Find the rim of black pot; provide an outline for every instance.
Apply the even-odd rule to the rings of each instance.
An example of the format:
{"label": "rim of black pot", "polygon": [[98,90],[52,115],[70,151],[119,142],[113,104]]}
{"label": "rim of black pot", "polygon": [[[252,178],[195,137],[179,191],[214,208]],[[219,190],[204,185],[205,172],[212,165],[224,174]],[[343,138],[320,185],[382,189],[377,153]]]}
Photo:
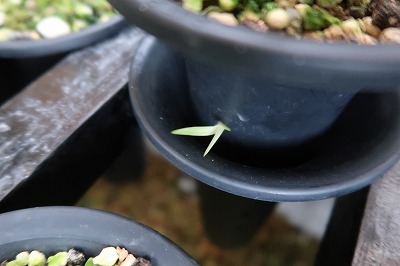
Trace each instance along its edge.
{"label": "rim of black pot", "polygon": [[[11,252],[17,253],[24,250],[10,250],[6,247],[12,243],[19,247],[35,248],[33,241],[38,241],[47,251],[58,252],[60,248],[75,248],[99,252],[106,246],[122,246],[135,255],[145,257],[151,260],[152,265],[171,265],[190,266],[198,265],[188,254],[169,239],[150,227],[121,215],[108,211],[85,207],[69,206],[50,206],[48,207],[36,207],[12,211],[0,214],[0,259],[10,259]],[[68,246],[76,243],[84,246]],[[48,239],[49,244],[45,244]],[[92,256],[97,254],[88,254]]]}
{"label": "rim of black pot", "polygon": [[82,30],[59,37],[51,39],[32,40],[6,41],[0,42],[0,58],[27,58],[44,56],[62,53],[78,49],[102,40],[111,35],[117,32],[128,24],[122,15],[116,13],[110,20],[92,25]]}
{"label": "rim of black pot", "polygon": [[[276,77],[283,73],[298,77],[306,76],[312,78],[310,71],[320,70],[337,72],[346,75],[351,71],[351,76],[346,77],[349,81],[359,78],[360,87],[367,87],[371,84],[382,89],[386,87],[400,88],[400,45],[379,44],[372,46],[344,43],[324,43],[308,40],[298,40],[292,37],[273,33],[262,34],[243,27],[229,27],[183,9],[178,3],[172,0],[109,0],[115,9],[125,16],[127,20],[187,55],[205,62],[250,74],[272,77],[280,81],[286,77]],[[289,64],[296,66],[295,71],[288,69]],[[379,78],[379,83],[373,80]],[[373,74],[375,78],[368,78]],[[388,78],[390,82],[385,82]],[[363,79],[367,80],[364,84]]]}
{"label": "rim of black pot", "polygon": [[[174,129],[199,124],[186,124],[197,120],[188,99],[185,81],[175,82],[176,78],[185,79],[183,62],[170,55],[172,51],[168,49],[165,53],[165,46],[156,46],[157,40],[151,37],[144,39],[131,63],[129,87],[132,106],[138,122],[144,133],[164,157],[183,171],[206,184],[229,193],[253,199],[269,201],[310,201],[345,195],[369,185],[398,161],[400,157],[400,116],[392,113],[398,112],[399,92],[376,100],[380,107],[379,116],[371,116],[373,108],[358,100],[358,105],[348,104],[354,109],[364,105],[362,113],[364,120],[351,128],[351,137],[343,137],[344,144],[336,145],[337,137],[341,138],[341,134],[350,132],[348,128],[360,116],[354,117],[345,111],[346,115],[335,131],[328,133],[321,143],[330,142],[329,146],[318,148],[318,154],[310,161],[297,166],[277,169],[246,164],[226,158],[214,152],[218,145],[204,158],[203,153],[207,145],[199,144],[195,137],[177,136],[170,133]],[[364,129],[372,130],[368,138],[357,135]],[[175,61],[167,63],[161,61],[165,55]],[[390,100],[391,107],[386,103],[382,107],[382,102]],[[162,75],[159,82],[154,78]],[[160,66],[167,69],[156,70]],[[163,86],[172,81],[172,85]],[[368,115],[364,115],[367,107]],[[177,75],[173,71],[180,71]]]}

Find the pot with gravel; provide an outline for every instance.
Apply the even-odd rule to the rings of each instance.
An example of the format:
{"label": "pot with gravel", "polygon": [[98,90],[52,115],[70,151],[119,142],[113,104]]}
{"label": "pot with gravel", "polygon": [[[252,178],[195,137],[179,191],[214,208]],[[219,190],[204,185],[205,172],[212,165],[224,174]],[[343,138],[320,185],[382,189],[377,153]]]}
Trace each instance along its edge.
{"label": "pot with gravel", "polygon": [[[142,0],[130,0],[114,1],[110,3],[129,20],[145,30],[184,55],[190,94],[189,99],[193,105],[201,125],[211,126],[221,122],[232,130],[227,134],[223,134],[222,139],[241,150],[258,149],[287,150],[285,156],[302,149],[329,129],[355,94],[366,90],[379,92],[400,88],[400,45],[387,44],[397,40],[393,31],[399,31],[398,12],[399,0],[389,1],[387,15],[383,19],[382,0],[360,1],[251,0],[242,1],[234,0],[217,1],[185,0],[181,3],[165,0],[146,1]],[[196,125],[178,125],[183,127]]]}
{"label": "pot with gravel", "polygon": [[[183,170],[205,184],[231,194],[252,199],[242,210],[252,210],[258,200],[269,202],[317,200],[347,194],[370,184],[399,159],[400,138],[399,131],[400,48],[396,41],[399,0],[379,1],[266,0],[224,1],[110,0],[111,4],[128,20],[157,38],[145,41],[141,50],[133,61],[130,77],[131,98],[137,119],[145,133],[166,158]],[[195,126],[208,126],[207,130],[216,125],[213,131],[197,132],[198,135],[220,135],[223,128],[222,135],[208,154],[204,155],[208,140],[172,135],[173,130]],[[216,232],[232,221],[226,220],[213,225]],[[221,206],[213,214],[220,214],[229,207]]]}
{"label": "pot with gravel", "polygon": [[52,207],[41,207],[19,210],[0,214],[0,260],[1,266],[23,266],[27,265],[42,266],[62,266],[66,265],[83,266],[142,266],[173,265],[186,266],[197,265],[193,259],[184,251],[164,236],[149,227],[119,215],[109,212],[87,208],[54,206]]}
{"label": "pot with gravel", "polygon": [[106,0],[86,0],[81,2],[61,1],[54,2],[49,0],[39,1],[35,0],[19,1],[6,0],[0,3],[0,71],[2,75],[3,86],[0,92],[0,103],[5,101],[48,69],[70,52],[90,45],[105,39],[120,31],[126,24],[123,18],[111,6]]}

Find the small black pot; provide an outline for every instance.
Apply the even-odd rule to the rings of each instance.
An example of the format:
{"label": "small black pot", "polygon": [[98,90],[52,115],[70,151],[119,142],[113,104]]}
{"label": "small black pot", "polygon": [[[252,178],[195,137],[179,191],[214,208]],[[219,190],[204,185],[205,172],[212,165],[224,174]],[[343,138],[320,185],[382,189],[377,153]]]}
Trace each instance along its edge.
{"label": "small black pot", "polygon": [[105,39],[117,33],[123,28],[127,26],[125,19],[121,15],[117,15],[105,23],[100,23],[89,27],[78,32],[69,34],[58,38],[33,41],[14,41],[0,42],[0,69],[2,85],[0,91],[0,105],[54,65],[70,52],[83,48]]}
{"label": "small black pot", "polygon": [[298,40],[292,37],[276,34],[272,32],[261,34],[244,27],[229,27],[183,9],[177,1],[171,0],[108,0],[127,20],[148,32],[190,58],[215,68],[231,71],[237,75],[266,79],[276,84],[295,88],[316,89],[335,89],[355,91],[366,89],[378,91],[390,89],[398,89],[400,85],[400,45],[384,45],[368,46],[344,43],[321,43],[308,40]]}
{"label": "small black pot", "polygon": [[13,259],[20,251],[31,251],[35,249],[43,252],[48,255],[74,248],[79,249],[89,256],[96,256],[105,246],[119,246],[125,248],[134,255],[144,257],[150,260],[153,265],[175,265],[186,266],[197,265],[191,257],[171,241],[154,230],[144,225],[112,213],[93,209],[77,207],[42,207],[19,210],[0,214],[0,262],[6,259]]}
{"label": "small black pot", "polygon": [[203,125],[215,124],[219,120],[225,123],[234,133],[223,136],[225,140],[248,148],[261,147],[298,149],[324,132],[331,126],[348,102],[357,92],[367,90],[378,91],[395,90],[400,87],[400,45],[379,45],[372,47],[343,43],[328,44],[305,40],[300,40],[270,32],[264,35],[241,26],[229,27],[183,9],[175,0],[108,0],[112,5],[131,22],[158,38],[184,55],[188,72],[188,79],[195,112]]}

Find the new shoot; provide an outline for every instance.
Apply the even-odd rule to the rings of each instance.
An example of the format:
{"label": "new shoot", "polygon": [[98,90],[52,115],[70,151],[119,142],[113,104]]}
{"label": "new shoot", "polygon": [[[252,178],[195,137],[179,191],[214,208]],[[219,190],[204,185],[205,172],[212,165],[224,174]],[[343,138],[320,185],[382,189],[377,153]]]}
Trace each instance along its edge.
{"label": "new shoot", "polygon": [[203,157],[206,156],[211,149],[222,134],[226,129],[226,131],[230,131],[232,130],[223,123],[219,121],[216,125],[212,126],[200,126],[188,127],[174,130],[170,133],[177,135],[198,136],[209,136],[214,135],[214,136],[211,141],[203,155]]}

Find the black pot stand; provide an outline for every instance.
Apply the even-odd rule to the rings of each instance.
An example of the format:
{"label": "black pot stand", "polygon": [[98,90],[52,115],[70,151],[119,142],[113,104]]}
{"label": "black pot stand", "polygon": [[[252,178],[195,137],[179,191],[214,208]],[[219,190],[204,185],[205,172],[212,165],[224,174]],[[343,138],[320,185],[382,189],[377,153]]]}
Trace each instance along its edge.
{"label": "black pot stand", "polygon": [[[193,107],[189,92],[184,59],[181,55],[170,50],[152,37],[148,37],[143,42],[132,63],[130,73],[130,95],[136,117],[145,134],[165,157],[179,168],[206,185],[200,188],[202,207],[206,225],[212,238],[223,245],[241,245],[257,230],[257,226],[274,207],[275,202],[288,201],[304,201],[317,200],[344,195],[367,186],[393,165],[399,159],[400,135],[399,91],[380,93],[359,93],[348,103],[335,122],[328,130],[302,147],[302,158],[295,164],[288,164],[284,167],[271,167],[269,160],[275,153],[275,149],[253,149],[236,145],[223,137],[233,132],[225,133],[208,155],[203,158],[203,153],[210,139],[206,138],[176,136],[169,133],[175,129],[195,125],[204,125]],[[240,228],[245,224],[253,224],[253,228],[242,235],[231,232],[222,233],[233,218],[244,212],[257,209],[264,214],[252,216],[235,228]],[[229,200],[231,206],[220,204],[209,204],[221,200]],[[208,213],[219,214],[218,219]],[[241,197],[243,202],[238,202]]]}

